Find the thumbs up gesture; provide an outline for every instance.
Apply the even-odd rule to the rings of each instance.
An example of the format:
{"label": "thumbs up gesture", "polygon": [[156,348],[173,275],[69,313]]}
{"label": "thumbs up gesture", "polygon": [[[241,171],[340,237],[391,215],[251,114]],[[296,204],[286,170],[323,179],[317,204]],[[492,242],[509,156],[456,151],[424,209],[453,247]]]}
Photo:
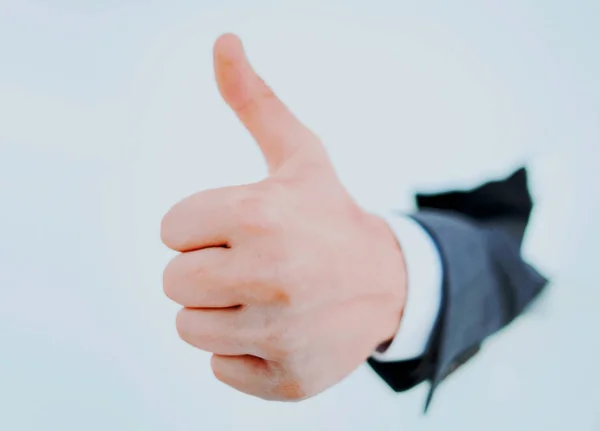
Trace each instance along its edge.
{"label": "thumbs up gesture", "polygon": [[222,35],[214,46],[215,75],[221,95],[259,145],[268,165],[269,177],[254,184],[203,191],[187,198],[173,207],[162,220],[161,234],[164,244],[180,253],[169,263],[164,273],[164,289],[167,296],[183,306],[176,319],[177,330],[182,339],[200,349],[213,353],[211,365],[215,376],[223,382],[243,392],[271,400],[300,400],[314,395],[340,381],[368,358],[380,344],[392,339],[399,326],[406,295],[406,278],[402,252],[393,234],[383,220],[362,210],[353,200],[338,179],[321,141],[291,113],[254,71],[246,59],[240,39],[232,35]]}

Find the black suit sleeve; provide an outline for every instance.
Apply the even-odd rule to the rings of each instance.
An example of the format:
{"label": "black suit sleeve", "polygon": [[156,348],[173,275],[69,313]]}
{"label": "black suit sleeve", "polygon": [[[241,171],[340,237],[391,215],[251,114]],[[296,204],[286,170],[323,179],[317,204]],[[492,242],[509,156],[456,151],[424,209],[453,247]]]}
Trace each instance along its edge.
{"label": "black suit sleeve", "polygon": [[397,392],[407,390],[426,380],[432,384],[425,406],[426,411],[438,384],[461,365],[478,352],[485,339],[508,324],[526,309],[547,284],[547,280],[521,258],[520,247],[532,207],[532,202],[527,185],[527,171],[523,167],[506,179],[488,183],[476,189],[432,195],[417,195],[418,212],[412,216],[433,239],[441,256],[443,269],[442,306],[424,356],[410,361],[380,362],[372,358],[367,362]]}

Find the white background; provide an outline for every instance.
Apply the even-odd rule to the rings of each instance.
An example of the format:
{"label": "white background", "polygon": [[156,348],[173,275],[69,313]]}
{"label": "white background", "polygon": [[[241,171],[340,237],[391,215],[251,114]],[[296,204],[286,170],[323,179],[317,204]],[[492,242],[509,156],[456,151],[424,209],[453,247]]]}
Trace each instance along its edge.
{"label": "white background", "polygon": [[[0,0],[0,430],[8,430],[438,430],[600,430],[598,285],[600,117],[600,3],[594,1],[418,2],[396,1],[278,1],[152,1]],[[525,245],[525,255],[554,280],[548,292],[529,314],[488,343],[481,354],[442,385],[426,418],[421,414],[427,385],[396,395],[366,366],[321,396],[298,404],[270,403],[242,395],[217,382],[210,372],[209,355],[195,350],[178,339],[174,326],[175,307],[162,294],[161,273],[171,254],[159,242],[159,224],[163,214],[179,199],[202,189],[259,180],[266,171],[257,148],[219,98],[212,75],[212,42],[225,30],[241,35],[254,65],[300,118],[323,138],[341,176],[358,201],[371,210],[411,209],[413,192],[472,186],[486,179],[502,176],[527,161],[537,205]]]}

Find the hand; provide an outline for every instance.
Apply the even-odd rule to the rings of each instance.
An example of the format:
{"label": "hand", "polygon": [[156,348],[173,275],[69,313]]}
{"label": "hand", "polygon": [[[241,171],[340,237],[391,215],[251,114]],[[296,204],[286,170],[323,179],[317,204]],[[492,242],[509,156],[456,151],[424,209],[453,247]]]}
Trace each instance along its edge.
{"label": "hand", "polygon": [[384,221],[363,211],[353,200],[341,184],[319,139],[295,117],[255,73],[247,61],[240,40],[232,35],[223,35],[217,41],[214,48],[215,76],[222,96],[257,142],[267,161],[270,177],[255,184],[204,191],[187,198],[172,208],[162,222],[162,239],[167,246],[181,253],[169,263],[164,274],[164,288],[166,295],[184,307],[177,316],[177,329],[182,339],[200,349],[213,353],[212,370],[219,380],[243,392],[271,400],[300,400],[316,394],[341,380],[367,359],[380,344],[392,338],[398,329],[406,295],[406,279],[402,253],[394,236]]}

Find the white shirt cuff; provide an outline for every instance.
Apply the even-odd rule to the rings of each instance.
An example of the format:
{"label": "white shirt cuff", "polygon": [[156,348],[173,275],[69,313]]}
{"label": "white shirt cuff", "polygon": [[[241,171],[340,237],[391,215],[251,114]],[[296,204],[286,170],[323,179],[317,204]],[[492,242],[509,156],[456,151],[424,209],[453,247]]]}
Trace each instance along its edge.
{"label": "white shirt cuff", "polygon": [[407,216],[391,215],[383,215],[382,217],[389,225],[396,236],[404,256],[407,274],[407,298],[399,330],[389,347],[382,353],[376,352],[371,355],[375,360],[388,362],[408,360],[419,357],[424,354],[441,306],[442,290],[442,267],[441,258],[433,240],[425,230],[413,219]]}

